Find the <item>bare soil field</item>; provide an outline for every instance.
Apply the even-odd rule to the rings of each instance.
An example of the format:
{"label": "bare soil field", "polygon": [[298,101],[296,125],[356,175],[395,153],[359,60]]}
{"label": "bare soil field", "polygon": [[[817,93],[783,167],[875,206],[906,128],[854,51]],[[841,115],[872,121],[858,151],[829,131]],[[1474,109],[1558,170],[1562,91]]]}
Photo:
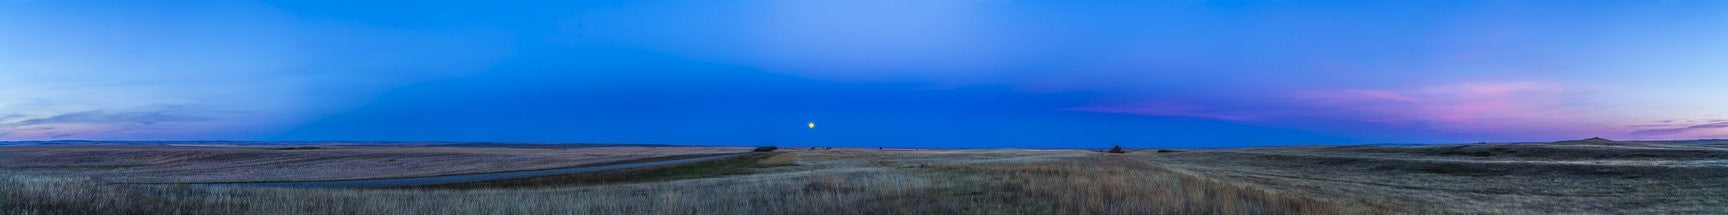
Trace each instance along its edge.
{"label": "bare soil field", "polygon": [[465,147],[439,146],[333,146],[329,145],[267,146],[169,146],[147,145],[45,145],[0,147],[0,169],[26,174],[50,176],[84,177],[102,181],[131,183],[331,180],[427,176],[555,168],[671,156],[746,152],[750,148],[732,147],[508,147],[487,146]]}
{"label": "bare soil field", "polygon": [[1623,142],[1595,139],[1546,143],[1480,144],[1405,146],[1324,146],[1197,150],[1161,153],[1149,151],[1132,153],[1142,159],[1169,167],[1235,183],[1335,201],[1389,208],[1406,213],[1717,213],[1728,212],[1728,152],[1720,142]]}

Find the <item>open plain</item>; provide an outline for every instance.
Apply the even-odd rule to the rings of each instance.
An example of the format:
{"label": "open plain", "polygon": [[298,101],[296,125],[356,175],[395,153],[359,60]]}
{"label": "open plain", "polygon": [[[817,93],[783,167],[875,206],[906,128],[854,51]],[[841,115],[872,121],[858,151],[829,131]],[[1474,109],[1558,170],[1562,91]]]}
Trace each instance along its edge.
{"label": "open plain", "polygon": [[1140,158],[1168,167],[1235,183],[1340,202],[1391,208],[1404,212],[1493,214],[1568,213],[1678,213],[1707,214],[1728,212],[1728,141],[1629,142],[1593,139],[1547,143],[1513,143],[1401,146],[1307,146],[1203,150],[1172,153],[1140,153]]}
{"label": "open plain", "polygon": [[409,177],[545,169],[661,157],[745,152],[750,148],[736,147],[655,147],[633,146],[577,147],[553,147],[542,145],[460,145],[406,146],[346,145],[296,145],[286,146],[232,145],[53,145],[0,147],[0,168],[16,172],[54,176],[74,176],[114,182],[141,183],[226,182],[241,181],[298,181]]}
{"label": "open plain", "polygon": [[[1722,142],[1625,142],[1589,140],[1541,143],[1386,146],[1311,146],[1227,149],[1134,150],[1121,154],[1084,150],[983,149],[973,150],[903,150],[849,149],[779,151],[685,165],[474,183],[379,189],[291,189],[129,184],[90,179],[133,170],[123,167],[45,171],[26,160],[7,159],[0,181],[0,213],[117,213],[171,211],[200,214],[223,213],[312,213],[316,214],[429,213],[758,214],[1019,214],[1372,214],[1405,213],[1728,213],[1728,150]],[[200,182],[223,177],[236,181],[281,180],[244,178],[240,174],[191,177],[130,177],[155,181]],[[81,152],[49,148],[78,146],[0,147],[0,155]],[[667,151],[725,152],[736,148],[642,147],[640,154],[687,154]],[[141,160],[72,160],[58,164],[137,163]],[[514,166],[474,161],[456,172],[486,172],[474,166]],[[331,173],[301,178],[366,177],[359,173]],[[164,153],[159,146],[139,146],[134,154]],[[323,169],[327,172],[376,171],[363,169]],[[494,153],[518,149],[469,149]],[[133,159],[157,158],[138,154]]]}

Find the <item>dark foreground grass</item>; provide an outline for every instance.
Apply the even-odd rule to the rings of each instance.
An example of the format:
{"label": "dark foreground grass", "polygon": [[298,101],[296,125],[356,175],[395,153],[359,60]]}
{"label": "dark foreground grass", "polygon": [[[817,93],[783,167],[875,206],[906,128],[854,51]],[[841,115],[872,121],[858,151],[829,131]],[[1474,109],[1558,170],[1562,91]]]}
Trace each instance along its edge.
{"label": "dark foreground grass", "polygon": [[[711,177],[734,174],[744,173],[748,168],[759,167],[758,161],[780,153],[758,153],[726,158],[703,161],[688,164],[628,169],[622,170],[547,176],[526,178],[451,184],[404,187],[391,189],[469,189],[492,188],[525,188],[575,186],[662,181]],[[659,158],[661,159],[633,162],[649,162],[661,160],[683,159],[681,158]]]}
{"label": "dark foreground grass", "polygon": [[665,156],[745,152],[748,148],[716,147],[604,147],[582,148],[513,148],[406,146],[349,146],[327,145],[307,146],[227,147],[132,145],[55,145],[51,146],[16,146],[0,147],[0,169],[35,175],[76,177],[98,177],[105,181],[135,183],[242,182],[342,180],[413,177],[558,168]]}

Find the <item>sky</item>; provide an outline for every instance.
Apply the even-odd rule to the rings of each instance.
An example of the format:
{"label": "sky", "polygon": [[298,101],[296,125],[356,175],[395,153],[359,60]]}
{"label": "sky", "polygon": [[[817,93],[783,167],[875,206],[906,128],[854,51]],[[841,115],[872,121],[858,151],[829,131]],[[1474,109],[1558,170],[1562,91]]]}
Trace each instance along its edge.
{"label": "sky", "polygon": [[448,141],[877,147],[959,147],[1100,148],[1118,144],[1128,147],[1229,147],[1273,145],[1546,141],[1600,137],[1616,139],[1728,139],[1728,1],[1648,1],[1280,0],[1276,1],[922,0],[381,1],[144,1],[0,0],[0,140]]}

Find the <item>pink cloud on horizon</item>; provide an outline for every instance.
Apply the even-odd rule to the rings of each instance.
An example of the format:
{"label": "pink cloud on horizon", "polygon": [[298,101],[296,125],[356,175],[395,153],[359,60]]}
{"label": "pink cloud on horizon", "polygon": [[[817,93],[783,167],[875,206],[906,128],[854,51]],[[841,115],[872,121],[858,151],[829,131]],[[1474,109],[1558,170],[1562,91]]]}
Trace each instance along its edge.
{"label": "pink cloud on horizon", "polygon": [[1462,124],[1472,126],[1480,126],[1495,120],[1551,118],[1569,117],[1575,113],[1558,98],[1567,91],[1558,85],[1544,82],[1487,82],[1437,86],[1397,90],[1373,89],[1315,90],[1294,92],[1291,96],[1295,105],[1333,109],[1358,110],[1343,113],[1360,117],[1369,117],[1394,120],[1443,122],[1449,124]]}
{"label": "pink cloud on horizon", "polygon": [[1508,82],[1477,82],[1396,89],[1322,89],[1287,92],[1281,97],[1259,101],[1244,101],[1255,105],[1212,104],[1208,103],[1148,102],[1070,108],[1065,110],[1164,116],[1200,117],[1278,126],[1344,132],[1362,132],[1360,127],[1409,129],[1399,131],[1417,135],[1451,134],[1512,139],[1535,139],[1601,136],[1608,137],[1627,134],[1631,131],[1600,118],[1593,118],[1588,109],[1566,99],[1581,92],[1556,83],[1539,81],[1512,81]]}

